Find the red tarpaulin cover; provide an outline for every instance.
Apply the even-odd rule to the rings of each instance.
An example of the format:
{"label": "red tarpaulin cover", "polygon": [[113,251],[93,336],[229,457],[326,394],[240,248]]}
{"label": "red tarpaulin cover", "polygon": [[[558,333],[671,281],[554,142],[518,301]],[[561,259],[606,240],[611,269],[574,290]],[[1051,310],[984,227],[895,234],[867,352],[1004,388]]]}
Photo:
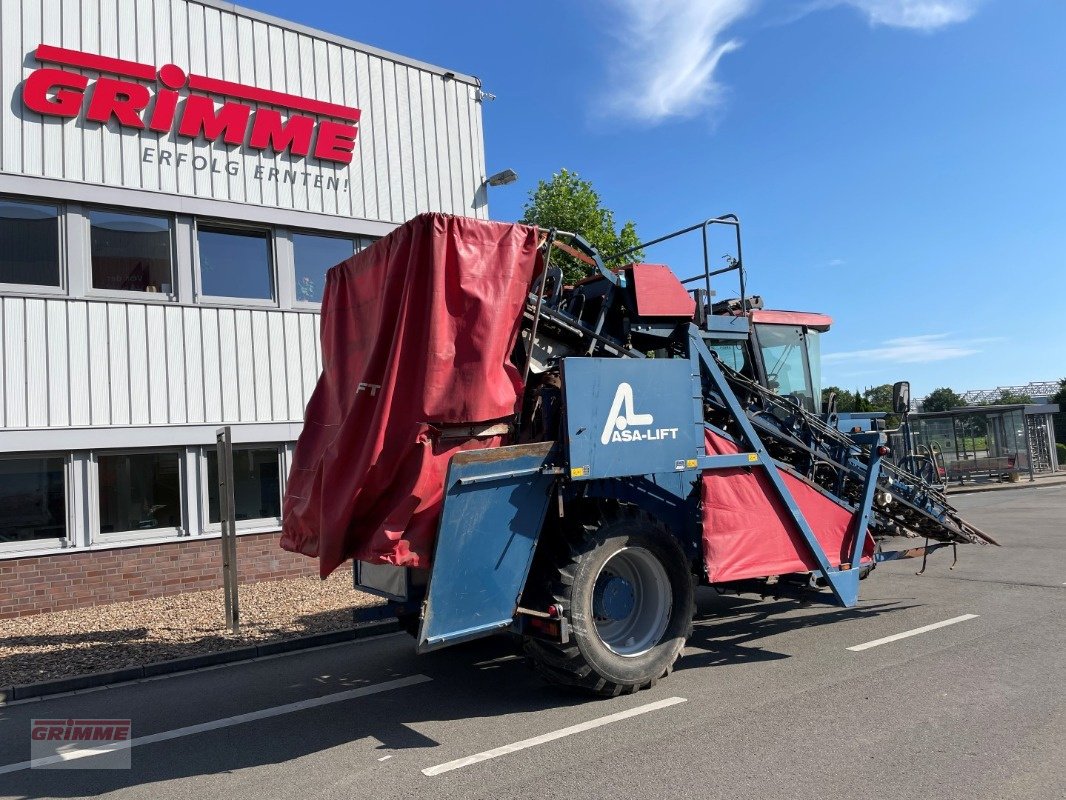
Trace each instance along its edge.
{"label": "red tarpaulin cover", "polygon": [[[817,564],[763,469],[743,468],[706,471],[702,478],[702,495],[703,547],[705,562],[711,583],[817,570]],[[833,566],[850,560],[853,538],[849,533],[852,528],[853,515],[802,481],[782,470],[784,481]],[[739,453],[737,445],[709,431],[705,434],[708,455]],[[862,562],[870,562],[873,552],[873,542],[867,533]]]}
{"label": "red tarpaulin cover", "polygon": [[428,566],[442,500],[445,471],[454,451],[499,445],[501,438],[437,440],[429,425],[497,421],[514,414],[522,380],[508,360],[516,340],[524,302],[540,266],[536,228],[428,213],[412,219],[364,251],[328,271],[322,306],[321,329],[323,372],[306,409],[304,427],[296,447],[284,501],[282,548],[319,558],[322,578],[349,559],[421,567]]}

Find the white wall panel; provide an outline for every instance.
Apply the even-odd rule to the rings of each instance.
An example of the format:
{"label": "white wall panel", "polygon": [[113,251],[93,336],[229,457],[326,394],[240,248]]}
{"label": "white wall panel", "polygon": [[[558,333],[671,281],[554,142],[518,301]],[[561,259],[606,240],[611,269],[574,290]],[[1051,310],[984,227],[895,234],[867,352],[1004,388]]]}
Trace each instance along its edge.
{"label": "white wall panel", "polygon": [[[219,321],[219,311],[212,309],[199,310],[202,347],[204,422],[220,422],[223,418],[236,419],[236,417],[224,417],[222,406],[222,386],[220,330]],[[193,308],[186,313],[197,313]]]}
{"label": "white wall panel", "polygon": [[128,363],[130,419],[132,424],[142,425],[151,423],[149,408],[150,382],[148,348],[147,305],[126,305],[128,341]]}
{"label": "white wall panel", "polygon": [[26,303],[25,309],[26,341],[26,417],[28,426],[35,427],[47,425],[48,415],[48,378],[46,306],[44,301]]}
{"label": "white wall panel", "polygon": [[26,362],[25,301],[19,298],[5,298],[3,302],[4,387],[5,427],[26,427]]}
{"label": "white wall panel", "polygon": [[107,303],[87,303],[90,395],[91,404],[90,413],[92,425],[113,425],[111,411],[111,373],[109,357],[108,316]]}
{"label": "white wall panel", "polygon": [[[422,177],[436,172],[446,188],[440,210],[469,214],[483,171],[479,131],[469,124],[479,117],[474,89],[466,82],[302,31],[288,29],[235,12],[184,0],[3,0],[0,30],[0,89],[3,93],[0,133],[0,170],[8,173],[61,179],[396,222],[436,206],[421,185]],[[159,67],[172,62],[188,72],[361,108],[362,114],[353,165],[282,155],[148,131],[76,119],[45,118],[25,108],[19,91],[24,78],[38,66],[33,53],[41,42]],[[144,161],[144,149],[186,154],[182,165]],[[265,177],[271,167],[299,171],[296,181],[271,180]],[[238,164],[237,175],[210,169],[211,158]],[[429,94],[438,105],[446,121],[436,118]],[[445,149],[437,146],[441,136],[449,137]],[[101,75],[85,70],[91,82]],[[197,155],[202,168],[192,166]]]}
{"label": "white wall panel", "polygon": [[69,362],[72,356],[68,331],[67,304],[63,301],[46,301],[47,359],[48,393],[47,414],[48,424],[63,426],[70,424],[70,415],[72,376],[71,366]]}
{"label": "white wall panel", "polygon": [[165,334],[166,356],[165,374],[167,382],[166,403],[166,419],[182,419],[192,422],[187,411],[187,399],[184,343],[185,345],[183,310],[176,307],[165,307]]}
{"label": "white wall panel", "polygon": [[6,429],[25,428],[261,422],[302,422],[304,406],[321,372],[317,312],[199,308],[102,301],[74,301],[0,297],[0,333],[2,341],[0,424]]}
{"label": "white wall panel", "polygon": [[110,384],[111,424],[131,424],[131,399],[129,334],[126,304],[108,304],[107,313],[108,365],[110,373]]}
{"label": "white wall panel", "polygon": [[169,401],[170,383],[167,342],[169,337],[166,329],[165,306],[153,304],[146,307],[146,317],[148,336],[147,341],[149,421],[154,424],[167,423],[170,418],[170,405]]}
{"label": "white wall panel", "polygon": [[202,343],[202,311],[194,308],[181,308],[182,317],[185,375],[184,385],[186,402],[186,417],[190,423],[203,423],[205,419],[205,383],[206,357]]}
{"label": "white wall panel", "polygon": [[63,308],[67,318],[67,335],[66,348],[68,352],[70,413],[70,424],[76,426],[85,426],[91,424],[91,397],[89,331],[86,303],[81,301],[63,302],[56,301],[55,306]]}

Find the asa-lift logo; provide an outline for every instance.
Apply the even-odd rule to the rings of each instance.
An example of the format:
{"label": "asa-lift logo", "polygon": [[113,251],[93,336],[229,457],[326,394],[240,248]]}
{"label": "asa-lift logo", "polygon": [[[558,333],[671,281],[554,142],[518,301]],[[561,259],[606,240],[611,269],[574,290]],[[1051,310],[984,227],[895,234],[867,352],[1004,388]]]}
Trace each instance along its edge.
{"label": "asa-lift logo", "polygon": [[636,413],[635,408],[633,387],[627,382],[622,382],[618,385],[601,437],[601,444],[606,445],[613,442],[643,442],[677,439],[678,428],[654,428],[654,416],[650,413]]}
{"label": "asa-lift logo", "polygon": [[[26,107],[43,115],[76,119],[84,110],[86,120],[106,125],[114,120],[120,127],[195,138],[202,135],[205,139],[262,151],[266,149],[345,164],[351,163],[361,113],[360,109],[186,72],[173,63],[159,67],[40,43],[34,52],[37,61],[101,73],[90,88],[90,78],[80,73],[52,67],[36,68],[23,82],[22,97]],[[226,97],[218,107],[210,95]],[[286,119],[277,108],[286,109]]]}

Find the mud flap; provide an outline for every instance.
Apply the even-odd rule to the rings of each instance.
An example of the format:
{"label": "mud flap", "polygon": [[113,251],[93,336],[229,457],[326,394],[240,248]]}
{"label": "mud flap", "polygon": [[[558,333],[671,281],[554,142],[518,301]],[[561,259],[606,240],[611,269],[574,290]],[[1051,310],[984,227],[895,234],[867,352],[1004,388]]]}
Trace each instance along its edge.
{"label": "mud flap", "polygon": [[549,442],[460,452],[451,459],[445,485],[445,497],[424,611],[418,639],[419,653],[492,634],[511,625],[527,577],[556,476],[542,471],[551,462],[555,443]]}

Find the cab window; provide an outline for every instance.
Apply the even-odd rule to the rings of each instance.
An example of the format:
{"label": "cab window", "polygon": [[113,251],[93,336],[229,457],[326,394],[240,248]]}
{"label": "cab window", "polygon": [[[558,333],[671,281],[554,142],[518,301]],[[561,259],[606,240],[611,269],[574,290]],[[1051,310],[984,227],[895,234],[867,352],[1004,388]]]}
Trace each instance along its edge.
{"label": "cab window", "polygon": [[717,341],[708,343],[709,349],[715,353],[724,365],[750,378],[755,378],[748,359],[746,341],[740,341]]}
{"label": "cab window", "polygon": [[811,411],[815,410],[813,394],[807,372],[804,337],[799,326],[773,325],[760,325],[758,329],[758,338],[769,389],[781,396],[795,396],[803,407]]}

